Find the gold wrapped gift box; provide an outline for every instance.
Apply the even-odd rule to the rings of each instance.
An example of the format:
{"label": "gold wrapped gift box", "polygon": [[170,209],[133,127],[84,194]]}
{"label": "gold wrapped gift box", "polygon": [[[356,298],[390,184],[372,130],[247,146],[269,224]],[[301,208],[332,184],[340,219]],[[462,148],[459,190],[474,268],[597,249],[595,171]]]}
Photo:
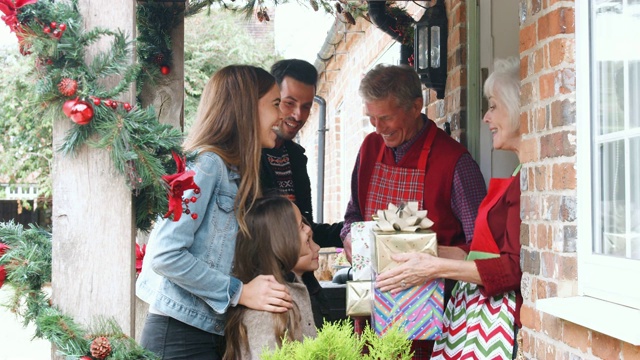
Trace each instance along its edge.
{"label": "gold wrapped gift box", "polygon": [[347,281],[346,306],[346,314],[350,316],[370,316],[371,314],[373,296],[372,289],[373,285],[371,281]]}
{"label": "gold wrapped gift box", "polygon": [[388,232],[374,231],[375,241],[375,269],[378,274],[395,267],[399,264],[392,260],[391,256],[395,254],[406,253],[423,253],[430,254],[434,256],[438,256],[437,249],[437,240],[436,233],[430,230],[424,230],[417,232]]}

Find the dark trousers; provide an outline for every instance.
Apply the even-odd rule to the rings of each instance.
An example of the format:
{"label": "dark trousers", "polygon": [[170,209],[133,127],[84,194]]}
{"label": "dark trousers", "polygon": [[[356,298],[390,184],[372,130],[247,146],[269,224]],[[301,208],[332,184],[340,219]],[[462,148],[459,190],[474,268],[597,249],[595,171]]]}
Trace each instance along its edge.
{"label": "dark trousers", "polygon": [[203,360],[221,360],[224,352],[224,337],[201,330],[169,317],[150,313],[147,316],[141,337],[141,346],[150,351],[158,355],[161,359],[166,360],[173,359],[178,360],[182,359]]}

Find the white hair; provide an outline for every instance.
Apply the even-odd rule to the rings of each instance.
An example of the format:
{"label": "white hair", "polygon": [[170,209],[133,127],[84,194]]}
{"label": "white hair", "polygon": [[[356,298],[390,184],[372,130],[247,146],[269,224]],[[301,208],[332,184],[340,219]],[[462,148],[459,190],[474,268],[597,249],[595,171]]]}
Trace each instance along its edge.
{"label": "white hair", "polygon": [[509,119],[516,130],[519,128],[520,104],[520,89],[521,85],[520,72],[520,60],[515,57],[510,57],[505,59],[496,59],[494,62],[494,70],[485,81],[484,88],[484,95],[488,98],[493,97],[505,106],[509,115]]}

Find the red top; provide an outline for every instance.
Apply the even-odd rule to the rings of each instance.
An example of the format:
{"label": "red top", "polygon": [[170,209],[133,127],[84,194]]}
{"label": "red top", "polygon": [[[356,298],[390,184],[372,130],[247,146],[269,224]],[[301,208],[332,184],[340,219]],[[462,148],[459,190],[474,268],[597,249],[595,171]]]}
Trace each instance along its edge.
{"label": "red top", "polygon": [[[480,289],[484,296],[493,296],[515,289],[516,297],[516,306],[515,321],[517,326],[521,328],[520,317],[520,309],[523,301],[520,288],[522,273],[520,266],[520,227],[521,223],[520,212],[520,175],[516,174],[503,195],[488,212],[487,221],[500,257],[474,260],[483,283]],[[475,235],[471,247],[473,251],[476,239]]]}
{"label": "red top", "polygon": [[[463,146],[451,138],[431,121],[429,119],[427,126],[435,128],[437,132],[428,157],[425,170],[423,189],[423,208],[429,211],[427,215],[434,223],[432,230],[438,235],[438,244],[449,246],[466,244],[465,236],[460,222],[454,214],[451,208],[451,192],[455,167],[461,155],[467,152]],[[381,136],[375,133],[369,134],[365,139],[360,150],[360,165],[358,169],[358,200],[360,204],[367,204],[367,197],[369,193],[369,185],[380,149],[384,147],[384,153],[382,157],[382,163],[387,165],[413,169],[418,168],[420,155],[430,129],[426,130],[415,142],[404,157],[396,164],[392,149],[385,146],[384,142]],[[362,219],[370,219],[372,214],[363,214]],[[413,184],[413,186],[420,186],[420,184]],[[363,212],[365,206],[361,206]]]}

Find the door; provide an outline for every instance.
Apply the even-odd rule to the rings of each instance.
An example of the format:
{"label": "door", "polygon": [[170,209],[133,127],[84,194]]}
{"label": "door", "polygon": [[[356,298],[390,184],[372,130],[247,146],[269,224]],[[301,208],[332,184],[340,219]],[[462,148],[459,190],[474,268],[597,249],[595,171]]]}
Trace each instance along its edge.
{"label": "door", "polygon": [[[475,11],[470,11],[469,32],[476,32],[469,35],[469,41],[478,41],[475,45],[470,43],[469,59],[470,75],[478,78],[470,79],[469,84],[479,84],[475,89],[470,89],[470,96],[480,97],[480,101],[473,99],[479,106],[469,106],[469,123],[473,122],[480,123],[480,126],[470,126],[470,137],[474,137],[477,148],[473,154],[480,167],[486,182],[492,177],[509,177],[520,162],[513,152],[492,149],[491,134],[487,126],[481,123],[488,106],[482,92],[482,86],[486,78],[493,70],[494,59],[512,56],[519,57],[519,2],[511,0],[477,0],[469,2],[469,6],[476,6]],[[474,57],[473,47],[477,49]]]}

